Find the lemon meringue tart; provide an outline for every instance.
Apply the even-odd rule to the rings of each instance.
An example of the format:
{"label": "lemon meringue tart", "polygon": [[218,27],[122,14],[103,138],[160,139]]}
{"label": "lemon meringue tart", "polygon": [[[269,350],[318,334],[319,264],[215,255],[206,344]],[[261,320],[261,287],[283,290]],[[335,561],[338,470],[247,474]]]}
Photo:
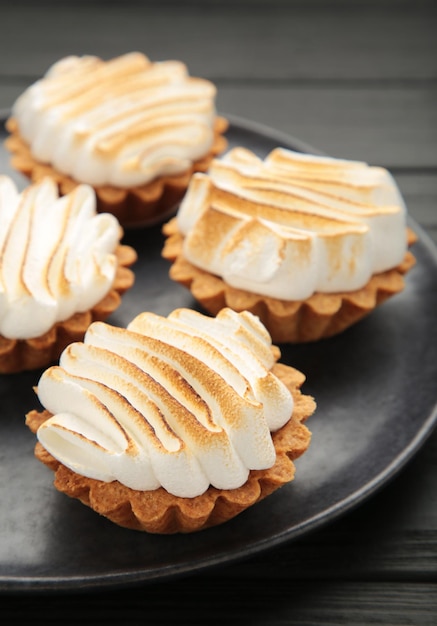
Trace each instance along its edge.
{"label": "lemon meringue tart", "polygon": [[208,312],[215,314],[225,306],[238,311],[249,310],[258,315],[276,343],[313,341],[340,333],[369,313],[386,299],[404,288],[404,275],[416,262],[408,247],[415,239],[414,233],[407,228],[405,204],[393,178],[386,169],[361,162],[304,154],[281,148],[274,149],[263,160],[244,147],[231,149],[222,159],[214,159],[207,173],[194,175],[176,216],[162,227],[166,238],[162,255],[171,262],[170,277],[188,288],[196,299]]}
{"label": "lemon meringue tart", "polygon": [[92,321],[105,319],[120,305],[121,297],[134,283],[134,274],[129,268],[137,258],[135,250],[129,246],[119,244],[124,233],[117,219],[111,214],[97,214],[95,208],[95,194],[91,187],[82,185],[60,198],[56,184],[48,178],[29,186],[20,193],[11,178],[0,175],[0,373],[13,373],[45,367],[57,359],[68,343],[82,339],[87,328]]}
{"label": "lemon meringue tart", "polygon": [[176,309],[166,317],[149,312],[141,313],[124,329],[101,322],[91,324],[83,341],[70,344],[61,355],[58,365],[48,368],[40,378],[36,391],[43,410],[33,410],[26,415],[26,423],[39,439],[34,450],[37,458],[54,471],[56,489],[78,500],[122,527],[162,534],[193,532],[220,524],[232,518],[293,479],[295,472],[294,460],[307,450],[311,436],[304,422],[315,410],[314,398],[300,393],[305,376],[293,367],[279,363],[280,352],[257,317],[247,312],[238,313],[226,308],[215,318],[187,309]]}
{"label": "lemon meringue tart", "polygon": [[51,176],[57,183],[61,193],[66,193],[79,183],[91,184],[96,191],[98,211],[114,213],[124,227],[150,224],[173,212],[186,189],[193,171],[205,171],[212,157],[222,152],[226,146],[227,121],[215,113],[216,88],[209,80],[189,76],[186,64],[179,61],[152,62],[143,53],[131,52],[107,61],[95,56],[68,56],[55,63],[42,78],[28,87],[15,102],[7,126],[10,136],[4,144],[12,154],[12,166],[35,182],[44,176]]}

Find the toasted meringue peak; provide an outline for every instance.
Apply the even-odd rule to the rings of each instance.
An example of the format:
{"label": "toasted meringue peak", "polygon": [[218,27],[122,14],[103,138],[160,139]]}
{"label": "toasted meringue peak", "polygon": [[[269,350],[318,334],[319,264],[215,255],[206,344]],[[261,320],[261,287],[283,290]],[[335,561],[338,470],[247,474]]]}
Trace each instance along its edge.
{"label": "toasted meringue peak", "polygon": [[215,319],[187,309],[177,309],[166,318],[152,313],[139,314],[124,330],[99,321],[91,324],[82,343],[72,343],[62,353],[59,364],[45,371],[39,381],[37,390],[41,404],[53,415],[39,427],[37,435],[44,448],[61,463],[80,474],[107,482],[116,480],[135,490],[152,490],[161,486],[176,496],[194,497],[203,493],[211,485],[220,489],[236,489],[246,482],[250,470],[270,468],[274,463],[276,456],[271,433],[286,424],[293,413],[293,399],[289,390],[271,371],[275,360],[270,336],[256,317],[247,312],[239,314],[225,308]]}
{"label": "toasted meringue peak", "polygon": [[37,184],[31,185],[20,193],[10,177],[0,176],[0,335],[10,339],[27,339],[40,336],[45,333],[57,322],[64,321],[76,313],[90,309],[106,295],[112,286],[117,266],[115,251],[122,233],[118,221],[111,214],[96,214],[94,190],[89,186],[81,185],[60,199],[56,184],[48,178]]}
{"label": "toasted meringue peak", "polygon": [[29,87],[15,102],[12,111],[22,137],[29,145],[34,158],[81,182],[95,186],[108,185],[127,187],[146,184],[158,176],[177,174],[188,169],[193,162],[207,154],[214,141],[215,96],[216,90],[213,84],[207,80],[190,77],[184,64],[177,61],[165,61],[153,63],[141,53],[129,53],[108,61],[92,56],[69,56],[59,61],[50,68],[44,77]]}
{"label": "toasted meringue peak", "polygon": [[222,158],[213,161],[207,174],[199,173],[194,175],[177,214],[178,228],[184,236],[184,255],[188,261],[204,270],[220,276],[230,286],[284,300],[304,300],[316,292],[327,293],[356,290],[364,286],[372,275],[396,267],[402,260],[406,251],[406,207],[394,180],[387,170],[361,162],[304,154],[280,148],[274,150],[263,160],[247,149],[238,147],[231,150]]}

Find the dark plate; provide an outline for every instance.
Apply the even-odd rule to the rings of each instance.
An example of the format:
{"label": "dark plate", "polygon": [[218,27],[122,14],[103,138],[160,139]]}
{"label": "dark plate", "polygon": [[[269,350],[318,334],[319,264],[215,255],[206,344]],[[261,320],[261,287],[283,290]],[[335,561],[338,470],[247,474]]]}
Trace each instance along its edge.
{"label": "dark plate", "polygon": [[[414,221],[409,222],[421,238],[413,249],[418,263],[408,275],[406,289],[342,335],[313,344],[283,347],[283,360],[304,372],[308,378],[302,391],[315,397],[319,408],[308,423],[314,436],[309,451],[297,462],[296,480],[223,526],[186,536],[157,536],[119,528],[78,502],[58,493],[52,485],[53,474],[33,458],[34,437],[24,425],[24,413],[38,405],[32,389],[41,372],[0,377],[1,418],[0,423],[0,589],[5,591],[72,590],[107,588],[163,579],[234,561],[291,540],[328,523],[363,501],[395,476],[426,440],[436,422],[437,338],[437,252],[431,240]],[[197,307],[187,290],[169,281],[168,264],[160,257],[163,241],[159,226],[127,232],[125,240],[139,251],[135,287],[125,296],[122,306],[109,321],[123,326],[144,309],[166,315],[176,307]],[[228,135],[231,145],[244,145],[263,156],[277,144],[303,151],[311,149],[299,141],[263,127],[233,119]],[[11,173],[3,147],[0,152],[0,172]],[[14,176],[22,187],[24,179]],[[6,136],[2,125],[1,140]]]}

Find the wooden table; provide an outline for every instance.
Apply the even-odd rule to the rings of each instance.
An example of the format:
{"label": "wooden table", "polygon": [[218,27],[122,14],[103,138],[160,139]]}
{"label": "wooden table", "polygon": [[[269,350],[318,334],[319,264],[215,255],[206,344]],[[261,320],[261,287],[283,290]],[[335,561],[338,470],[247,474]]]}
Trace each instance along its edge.
{"label": "wooden table", "polygon": [[[107,58],[133,50],[142,50],[154,61],[172,58],[186,61],[192,75],[208,77],[218,86],[218,110],[258,122],[298,138],[333,156],[360,159],[389,168],[398,182],[411,214],[437,242],[437,9],[436,2],[373,0],[365,2],[246,0],[179,2],[21,1],[2,2],[0,10],[0,108],[9,108],[22,90],[41,75],[57,59],[68,54],[92,53]],[[437,624],[437,433],[433,433],[413,460],[394,481],[356,509],[325,528],[242,561],[188,576],[126,589],[68,594],[0,596],[0,613],[4,624],[27,622],[66,624],[167,624],[182,621],[187,624],[415,624]]]}

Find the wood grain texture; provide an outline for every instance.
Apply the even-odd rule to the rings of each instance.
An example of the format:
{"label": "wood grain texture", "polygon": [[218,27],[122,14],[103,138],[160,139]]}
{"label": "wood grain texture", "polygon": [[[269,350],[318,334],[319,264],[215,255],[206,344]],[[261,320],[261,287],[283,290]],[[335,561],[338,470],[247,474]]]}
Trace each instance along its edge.
{"label": "wood grain texture", "polygon": [[230,625],[271,626],[347,624],[351,626],[368,626],[372,624],[435,626],[435,616],[437,609],[437,583],[403,583],[365,581],[359,582],[325,580],[314,583],[296,582],[284,576],[279,580],[258,580],[237,584],[217,575],[206,582],[196,577],[168,583],[163,587],[150,587],[111,592],[110,598],[107,594],[85,594],[77,596],[27,597],[17,602],[17,598],[4,598],[2,615],[6,624],[20,623],[20,619],[32,616],[32,624],[75,626],[80,623],[85,626],[98,624],[139,626],[144,624],[163,625],[182,623],[192,626],[217,626]]}
{"label": "wood grain texture", "polygon": [[[134,49],[147,50],[152,60],[168,58],[184,59],[194,74],[202,74],[214,80],[223,79],[230,81],[265,79],[269,81],[360,80],[375,82],[388,80],[404,81],[435,80],[437,67],[436,38],[437,16],[432,2],[412,2],[300,1],[204,1],[117,2],[92,0],[71,2],[39,0],[2,2],[2,36],[0,44],[1,58],[0,75],[36,77],[60,56],[71,53],[93,53],[109,57]],[[23,54],[23,44],[26,50],[32,50],[32,55]]]}
{"label": "wood grain texture", "polygon": [[[193,75],[204,76],[217,83],[219,111],[258,122],[298,138],[333,156],[361,159],[390,168],[406,200],[409,212],[437,244],[437,3],[433,1],[380,0],[354,1],[231,0],[165,1],[86,2],[10,0],[0,6],[0,108],[9,108],[24,88],[39,77],[54,61],[68,54],[96,54],[106,59],[131,50],[142,50],[153,60],[176,58],[185,61]],[[166,624],[182,620],[187,624],[304,625],[346,624],[429,625],[437,623],[437,432],[433,433],[416,457],[381,492],[326,528],[248,559],[185,578],[104,593],[0,597],[3,623],[86,624]]]}

